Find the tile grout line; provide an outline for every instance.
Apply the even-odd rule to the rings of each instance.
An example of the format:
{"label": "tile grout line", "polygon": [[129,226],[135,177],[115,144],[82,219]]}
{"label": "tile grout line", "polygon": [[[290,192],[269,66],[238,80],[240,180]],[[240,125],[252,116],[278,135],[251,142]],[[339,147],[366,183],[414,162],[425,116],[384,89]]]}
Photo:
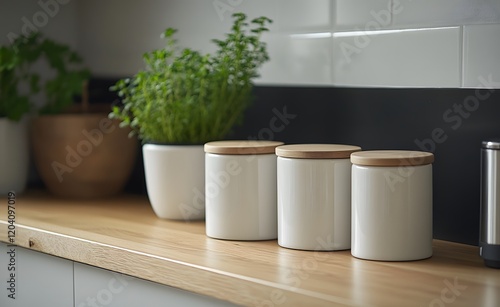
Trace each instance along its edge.
{"label": "tile grout line", "polygon": [[330,6],[331,4],[330,13],[330,17],[329,19],[330,23],[330,27],[329,27],[331,35],[330,39],[329,50],[329,57],[331,62],[329,66],[329,82],[330,86],[336,86],[334,74],[335,74],[335,56],[334,51],[335,53],[334,43],[335,37],[334,39],[334,34],[336,31],[336,11],[337,5],[336,5],[338,0],[330,0]]}
{"label": "tile grout line", "polygon": [[463,88],[465,87],[465,82],[464,78],[465,74],[464,69],[465,71],[465,58],[464,54],[465,48],[464,29],[465,25],[461,25],[460,27],[459,36],[459,65],[460,65],[459,69],[459,73],[460,87]]}

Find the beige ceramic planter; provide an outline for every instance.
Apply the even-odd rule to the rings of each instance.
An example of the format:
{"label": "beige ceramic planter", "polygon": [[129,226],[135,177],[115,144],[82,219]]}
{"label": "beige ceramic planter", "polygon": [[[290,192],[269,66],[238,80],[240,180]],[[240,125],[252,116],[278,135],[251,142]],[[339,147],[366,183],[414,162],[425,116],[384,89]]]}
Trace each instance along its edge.
{"label": "beige ceramic planter", "polygon": [[137,141],[128,137],[129,130],[120,128],[118,122],[107,118],[107,114],[65,114],[61,115],[53,115],[41,116],[33,120],[31,128],[31,139],[36,167],[47,188],[55,195],[72,198],[98,198],[110,196],[118,193],[122,190],[128,179],[133,167],[137,152]]}

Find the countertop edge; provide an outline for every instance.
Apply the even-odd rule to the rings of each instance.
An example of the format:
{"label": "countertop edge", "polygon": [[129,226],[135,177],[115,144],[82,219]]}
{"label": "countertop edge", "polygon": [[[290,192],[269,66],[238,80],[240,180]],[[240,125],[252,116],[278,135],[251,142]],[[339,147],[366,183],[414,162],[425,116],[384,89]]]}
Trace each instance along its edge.
{"label": "countertop edge", "polygon": [[[268,303],[275,304],[271,301],[277,297],[283,297],[298,304],[307,304],[307,306],[354,306],[353,302],[345,299],[259,279],[230,273],[180,261],[94,241],[45,230],[16,223],[17,236],[15,245],[35,251],[135,277],[168,286],[246,306],[264,306]],[[0,242],[10,244],[1,236]],[[7,225],[6,221],[0,220],[0,225]],[[148,274],[152,267],[154,267],[154,274]],[[129,266],[132,262],[136,266]]]}

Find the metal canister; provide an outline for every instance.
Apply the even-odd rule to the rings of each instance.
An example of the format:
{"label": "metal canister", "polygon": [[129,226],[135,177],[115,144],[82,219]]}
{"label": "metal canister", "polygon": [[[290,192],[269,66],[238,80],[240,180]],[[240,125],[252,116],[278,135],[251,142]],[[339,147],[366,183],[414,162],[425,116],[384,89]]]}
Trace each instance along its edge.
{"label": "metal canister", "polygon": [[500,139],[493,141],[485,141],[482,143],[481,156],[481,199],[480,242],[480,254],[484,261],[486,266],[496,268],[500,268]]}

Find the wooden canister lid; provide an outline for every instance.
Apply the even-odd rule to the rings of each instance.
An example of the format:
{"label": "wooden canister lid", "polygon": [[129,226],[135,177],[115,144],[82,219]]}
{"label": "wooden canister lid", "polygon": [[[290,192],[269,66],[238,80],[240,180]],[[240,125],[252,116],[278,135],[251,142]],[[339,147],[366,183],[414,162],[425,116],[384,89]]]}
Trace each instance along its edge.
{"label": "wooden canister lid", "polygon": [[434,161],[434,157],[433,153],[418,151],[390,150],[376,150],[372,151],[366,151],[353,153],[351,156],[351,162],[356,165],[375,166],[414,166],[430,164]]}
{"label": "wooden canister lid", "polygon": [[336,159],[349,158],[352,152],[361,151],[361,147],[349,145],[331,144],[296,144],[294,145],[288,145],[280,146],[276,148],[276,152],[277,156],[289,158],[310,159]]}
{"label": "wooden canister lid", "polygon": [[275,141],[253,140],[233,140],[231,141],[217,141],[209,142],[204,145],[204,151],[207,153],[219,154],[232,155],[241,155],[264,154],[270,154],[274,153],[276,147],[284,144],[283,142]]}

